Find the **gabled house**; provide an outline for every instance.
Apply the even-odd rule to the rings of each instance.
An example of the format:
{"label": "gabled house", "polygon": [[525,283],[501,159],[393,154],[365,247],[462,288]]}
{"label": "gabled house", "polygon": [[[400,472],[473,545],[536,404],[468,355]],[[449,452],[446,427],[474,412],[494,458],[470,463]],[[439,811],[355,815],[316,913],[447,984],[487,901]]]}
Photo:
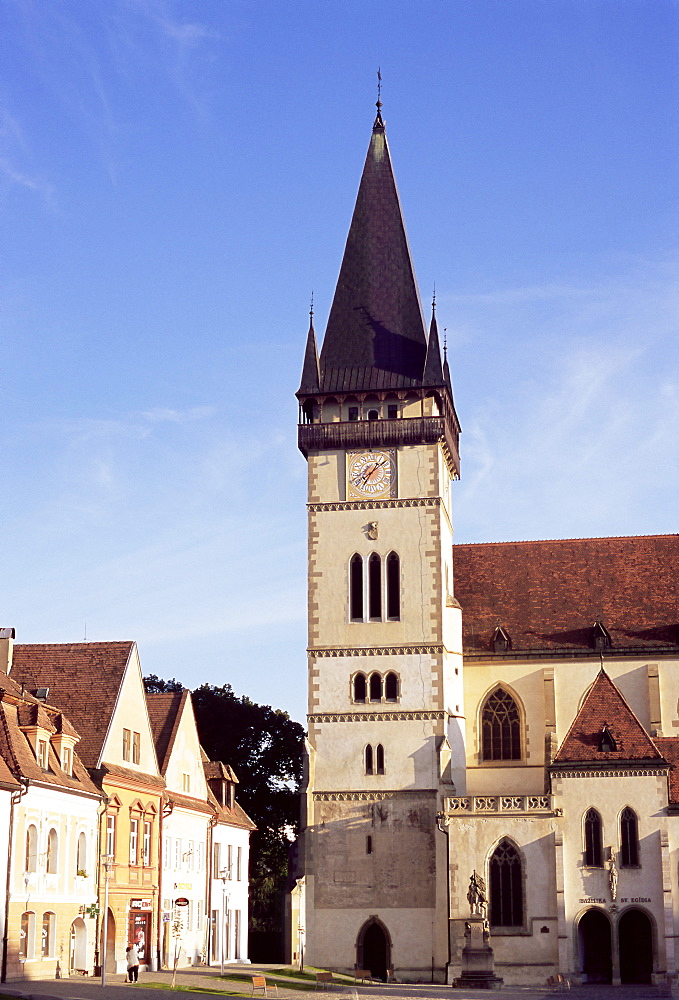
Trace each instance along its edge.
{"label": "gabled house", "polygon": [[[136,941],[142,964],[153,969],[157,961],[159,894],[158,833],[165,782],[159,771],[136,644],[129,641],[64,644],[16,644],[9,674],[33,696],[48,690],[50,700],[65,712],[80,736],[77,752],[105,802],[99,821],[97,965],[105,961],[108,972],[125,970],[125,951],[128,941]],[[40,719],[37,715],[27,728],[29,738],[40,741]],[[60,735],[64,747],[68,742],[68,733]]]}

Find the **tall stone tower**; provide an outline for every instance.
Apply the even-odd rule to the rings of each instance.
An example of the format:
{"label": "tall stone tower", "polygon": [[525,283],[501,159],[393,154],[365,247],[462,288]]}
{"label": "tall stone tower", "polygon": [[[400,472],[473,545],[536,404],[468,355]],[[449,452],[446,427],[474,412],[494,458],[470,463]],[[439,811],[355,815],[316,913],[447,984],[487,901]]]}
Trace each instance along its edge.
{"label": "tall stone tower", "polygon": [[445,795],[464,793],[464,725],[460,610],[453,596],[451,481],[459,476],[458,427],[447,362],[441,357],[434,306],[427,334],[379,104],[320,357],[311,318],[299,392],[299,447],[308,462],[308,779],[304,794],[303,849],[306,896],[306,962],[329,969],[350,970],[356,965],[384,977],[389,966],[407,978],[444,978],[448,925],[446,845],[435,820]]}

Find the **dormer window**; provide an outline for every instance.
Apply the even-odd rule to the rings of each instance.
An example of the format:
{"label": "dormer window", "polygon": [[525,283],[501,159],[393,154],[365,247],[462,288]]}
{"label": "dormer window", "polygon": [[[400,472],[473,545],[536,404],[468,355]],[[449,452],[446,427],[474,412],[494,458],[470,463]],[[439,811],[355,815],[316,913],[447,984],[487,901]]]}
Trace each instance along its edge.
{"label": "dormer window", "polygon": [[598,748],[599,752],[613,752],[618,750],[617,742],[606,724],[604,726],[600,735]]}
{"label": "dormer window", "polygon": [[190,775],[189,773],[183,773],[182,778],[182,788],[183,792],[188,794],[191,790],[191,786]]}
{"label": "dormer window", "polygon": [[64,746],[62,752],[61,763],[61,767],[65,774],[72,775],[72,750],[69,746]]}
{"label": "dormer window", "polygon": [[500,653],[508,651],[511,647],[511,640],[509,635],[505,629],[502,626],[498,625],[495,630],[492,640],[493,651],[496,653]]}
{"label": "dormer window", "polygon": [[46,740],[38,739],[37,744],[37,750],[36,757],[39,767],[43,770],[48,770],[48,744]]}
{"label": "dormer window", "polygon": [[592,628],[591,637],[592,644],[594,649],[606,649],[611,647],[612,643],[610,634],[603,624],[600,619],[597,619]]}

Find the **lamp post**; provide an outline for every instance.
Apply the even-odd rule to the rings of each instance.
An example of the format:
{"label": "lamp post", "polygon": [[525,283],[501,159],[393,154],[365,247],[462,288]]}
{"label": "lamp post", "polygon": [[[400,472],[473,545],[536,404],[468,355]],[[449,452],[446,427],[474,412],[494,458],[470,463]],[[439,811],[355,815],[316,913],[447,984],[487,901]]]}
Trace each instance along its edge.
{"label": "lamp post", "polygon": [[300,910],[298,926],[299,957],[299,970],[302,974],[304,966],[304,941],[305,929],[302,923],[302,919],[301,910]]}
{"label": "lamp post", "polygon": [[105,889],[104,898],[104,915],[102,933],[103,940],[102,945],[101,987],[106,987],[107,942],[109,898],[109,880],[112,873],[114,857],[111,855],[103,855]]}
{"label": "lamp post", "polygon": [[229,894],[227,891],[227,883],[231,878],[231,868],[221,870],[220,875],[223,886],[223,903],[222,924],[221,947],[221,975],[224,976],[224,968],[225,946],[227,939],[227,921]]}

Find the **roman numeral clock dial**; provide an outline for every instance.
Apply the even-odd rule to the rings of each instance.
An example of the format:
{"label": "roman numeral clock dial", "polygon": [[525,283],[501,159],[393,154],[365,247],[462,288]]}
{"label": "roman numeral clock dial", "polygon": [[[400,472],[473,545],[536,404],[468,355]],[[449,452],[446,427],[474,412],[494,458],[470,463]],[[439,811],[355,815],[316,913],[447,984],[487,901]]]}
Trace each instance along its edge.
{"label": "roman numeral clock dial", "polygon": [[395,451],[371,451],[367,452],[351,453],[347,457],[347,499],[369,499],[390,498],[396,496],[396,470]]}

